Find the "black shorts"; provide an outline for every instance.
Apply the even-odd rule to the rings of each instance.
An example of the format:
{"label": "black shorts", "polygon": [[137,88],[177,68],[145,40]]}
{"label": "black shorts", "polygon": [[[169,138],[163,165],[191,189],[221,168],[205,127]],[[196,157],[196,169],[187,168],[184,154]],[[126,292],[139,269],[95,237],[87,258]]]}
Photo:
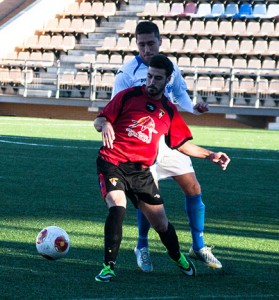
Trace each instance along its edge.
{"label": "black shorts", "polygon": [[159,191],[155,183],[152,175],[149,168],[142,168],[140,164],[136,163],[121,163],[117,166],[106,161],[99,157],[96,159],[97,165],[97,173],[99,177],[100,190],[104,199],[107,193],[111,191],[117,190],[121,190],[125,192],[126,196],[132,201],[133,204],[137,209],[139,200],[152,205],[158,205],[164,203]]}

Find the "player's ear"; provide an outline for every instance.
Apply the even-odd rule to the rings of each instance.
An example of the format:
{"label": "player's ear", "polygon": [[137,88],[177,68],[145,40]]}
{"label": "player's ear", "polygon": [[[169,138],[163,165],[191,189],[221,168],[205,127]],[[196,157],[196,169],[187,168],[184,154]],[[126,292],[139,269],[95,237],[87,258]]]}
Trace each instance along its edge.
{"label": "player's ear", "polygon": [[159,46],[163,45],[162,44],[162,39],[160,35],[159,42]]}
{"label": "player's ear", "polygon": [[171,78],[171,74],[168,78],[167,76],[167,82],[170,82]]}

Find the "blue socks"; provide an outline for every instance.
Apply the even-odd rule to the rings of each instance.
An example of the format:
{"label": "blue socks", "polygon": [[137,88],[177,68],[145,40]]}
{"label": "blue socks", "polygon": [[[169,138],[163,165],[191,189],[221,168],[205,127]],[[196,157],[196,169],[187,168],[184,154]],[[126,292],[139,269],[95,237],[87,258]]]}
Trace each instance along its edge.
{"label": "blue socks", "polygon": [[185,209],[188,216],[189,221],[189,225],[191,230],[193,245],[192,245],[194,250],[197,251],[204,247],[205,245],[203,235],[204,228],[205,210],[205,206],[203,202],[202,201],[202,194],[197,194],[199,195],[189,196],[185,196]]}
{"label": "blue socks", "polygon": [[138,232],[138,238],[137,249],[140,249],[144,247],[148,247],[148,233],[151,226],[149,222],[146,218],[144,214],[142,213],[140,209],[137,209],[137,214]]}

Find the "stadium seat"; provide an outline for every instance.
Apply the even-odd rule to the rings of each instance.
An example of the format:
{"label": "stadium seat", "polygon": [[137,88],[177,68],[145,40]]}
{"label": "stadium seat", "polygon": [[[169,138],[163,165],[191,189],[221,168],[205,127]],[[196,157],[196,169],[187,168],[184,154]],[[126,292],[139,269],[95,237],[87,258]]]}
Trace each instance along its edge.
{"label": "stadium seat", "polygon": [[270,81],[269,88],[269,93],[271,94],[275,94],[279,95],[279,79],[272,78]]}
{"label": "stadium seat", "polygon": [[[38,47],[39,40],[39,36],[37,35],[33,35],[29,37],[23,42],[22,50],[27,49],[34,49]],[[50,39],[50,37],[47,38]]]}
{"label": "stadium seat", "polygon": [[79,60],[79,63],[75,64],[75,69],[76,67],[78,71],[79,70],[89,69],[91,66],[91,64],[94,64],[96,60],[95,54],[87,54],[83,55]]}
{"label": "stadium seat", "polygon": [[64,42],[63,37],[64,36],[58,35],[54,35],[53,37],[52,35],[50,42],[45,48],[45,49],[49,49],[54,50],[63,49],[61,48]]}
{"label": "stadium seat", "polygon": [[233,24],[232,31],[232,33],[235,37],[236,35],[241,36],[243,32],[244,34],[246,31],[246,23],[244,21],[240,20],[236,20]]}
{"label": "stadium seat", "polygon": [[110,50],[111,51],[119,51],[117,52],[124,51],[128,51],[130,46],[130,41],[129,37],[125,37],[119,36],[121,37],[118,37],[115,47],[111,47]]}
{"label": "stadium seat", "polygon": [[102,46],[98,47],[96,47],[96,51],[98,52],[99,51],[106,51],[110,50],[110,49],[115,47],[116,45],[117,40],[116,37],[112,36],[106,36],[103,41],[103,42]]}
{"label": "stadium seat", "polygon": [[123,64],[129,61],[134,58],[134,55],[130,54],[125,54],[123,60]]}
{"label": "stadium seat", "polygon": [[102,81],[101,86],[107,90],[111,90],[112,89],[115,77],[114,73],[110,72],[105,72],[102,76]]}
{"label": "stadium seat", "polygon": [[234,54],[239,52],[239,46],[240,48],[239,41],[236,39],[228,39],[226,43],[226,49],[224,54],[230,54],[234,55]]}
{"label": "stadium seat", "polygon": [[252,15],[255,18],[265,18],[267,13],[267,8],[265,3],[256,3],[253,8]]}
{"label": "stadium seat", "polygon": [[173,52],[176,53],[181,51],[183,49],[184,45],[184,40],[180,38],[176,38],[172,39],[172,40],[170,44],[170,49],[167,51],[171,53]]}
{"label": "stadium seat", "polygon": [[0,83],[3,84],[9,83],[10,81],[9,69],[5,68],[0,68]]}
{"label": "stadium seat", "polygon": [[163,29],[164,30],[160,31],[162,35],[171,35],[176,34],[177,24],[178,23],[174,20],[166,20],[164,24]]}
{"label": "stadium seat", "polygon": [[242,36],[257,36],[259,33],[261,29],[260,24],[260,22],[249,21],[246,26],[246,31],[242,32],[241,35]]}
{"label": "stadium seat", "polygon": [[88,87],[90,83],[89,80],[88,73],[86,72],[77,72],[74,78],[74,84],[75,86]]}
{"label": "stadium seat", "polygon": [[88,15],[95,17],[96,17],[97,14],[101,14],[99,15],[101,16],[104,9],[104,5],[103,2],[95,2],[95,0],[92,4],[91,8],[88,12]]}
{"label": "stadium seat", "polygon": [[196,91],[197,91],[199,96],[201,97],[203,101],[207,101],[209,96],[210,90],[211,81],[209,76],[203,75],[198,77],[196,87]]}
{"label": "stadium seat", "polygon": [[233,66],[233,62],[232,58],[228,57],[221,57],[219,60],[219,71],[223,73],[230,73],[230,70]]}
{"label": "stadium seat", "polygon": [[197,4],[193,2],[187,2],[184,7],[184,11],[183,15],[186,16],[192,16],[196,14],[197,12]]}
{"label": "stadium seat", "polygon": [[211,80],[210,86],[210,90],[215,93],[217,92],[220,93],[227,93],[229,90],[227,86],[226,85],[225,78],[222,76],[214,76]]}
{"label": "stadium seat", "polygon": [[163,36],[162,41],[160,48],[160,51],[165,52],[171,52],[171,43],[170,39],[165,37],[165,39]]}
{"label": "stadium seat", "polygon": [[42,30],[42,34],[45,34],[47,32],[52,32],[56,30],[57,30],[57,29],[59,25],[59,19],[57,18],[52,19],[48,20],[46,24],[44,25]]}
{"label": "stadium seat", "polygon": [[157,12],[157,3],[153,2],[147,2],[146,4],[145,2],[144,10],[142,12],[138,12],[136,15],[139,17],[148,17],[155,16]]}
{"label": "stadium seat", "polygon": [[240,5],[239,9],[239,13],[233,17],[242,18],[248,18],[252,16],[252,5],[249,3],[244,3]]}
{"label": "stadium seat", "polygon": [[253,73],[257,74],[261,68],[261,60],[257,58],[253,58],[253,57],[249,59],[247,65],[247,73],[249,74],[253,74]]}
{"label": "stadium seat", "polygon": [[273,22],[268,20],[269,21],[264,20],[261,24],[261,26],[260,30],[257,35],[260,36],[265,36],[267,37],[273,35],[275,31],[274,23]]}
{"label": "stadium seat", "polygon": [[212,45],[210,51],[210,53],[215,54],[224,53],[226,49],[226,47],[225,40],[220,38],[217,38],[212,41]]}
{"label": "stadium seat", "polygon": [[168,17],[176,16],[180,15],[184,13],[184,6],[182,2],[174,2],[173,4],[172,2],[171,8],[169,12],[163,15]]}
{"label": "stadium seat", "polygon": [[253,41],[250,39],[244,39],[240,41],[239,51],[237,53],[250,55],[248,54],[253,51],[253,46],[254,48]]}
{"label": "stadium seat", "polygon": [[71,19],[69,18],[63,18],[59,20],[59,23],[55,31],[55,29],[54,29],[51,31],[58,32],[67,32],[71,26]]}
{"label": "stadium seat", "polygon": [[220,35],[228,36],[233,34],[233,23],[229,20],[225,19],[221,19],[223,20],[220,20],[219,26],[219,30],[218,31]]}
{"label": "stadium seat", "polygon": [[136,32],[135,31],[137,24],[137,20],[126,20],[122,29],[120,29],[116,30],[116,33],[121,35],[121,34],[125,35],[127,34],[132,35]]}
{"label": "stadium seat", "polygon": [[228,3],[226,6],[225,11],[224,13],[225,17],[232,17],[236,16],[239,12],[239,9],[237,4],[232,2],[233,3]]}
{"label": "stadium seat", "polygon": [[106,54],[97,54],[96,59],[96,61],[95,62],[97,67],[103,67],[104,65],[108,65],[109,63],[109,56]]}
{"label": "stadium seat", "polygon": [[190,67],[190,63],[191,64],[189,56],[182,56],[178,58],[178,62],[177,63],[179,67],[183,70],[185,69],[185,66],[187,71],[187,67]]}
{"label": "stadium seat", "polygon": [[206,53],[210,52],[212,46],[211,45],[211,40],[207,38],[201,38],[198,43],[198,47],[197,48],[193,53]]}
{"label": "stadium seat", "polygon": [[30,59],[30,53],[27,51],[20,51],[17,56],[17,59],[14,61],[15,65],[25,65]]}
{"label": "stadium seat", "polygon": [[192,16],[195,17],[200,18],[202,17],[206,17],[211,15],[211,4],[209,3],[200,3],[198,6],[197,11],[195,15]]}
{"label": "stadium seat", "polygon": [[263,39],[257,39],[254,44],[253,50],[251,51],[250,52],[251,55],[260,55],[267,52],[268,48],[268,44],[267,40]]}
{"label": "stadium seat", "polygon": [[194,72],[203,72],[205,71],[204,66],[204,58],[200,56],[194,56],[191,61],[191,70]]}
{"label": "stadium seat", "polygon": [[210,17],[215,17],[213,18],[220,17],[224,14],[225,10],[225,7],[223,3],[213,3],[212,5]]}
{"label": "stadium seat", "polygon": [[114,69],[112,68],[114,68],[118,69],[122,64],[123,62],[122,55],[115,53],[111,55],[109,60],[110,68]]}
{"label": "stadium seat", "polygon": [[192,23],[191,29],[189,34],[194,35],[198,35],[204,32],[205,28],[205,24],[203,20],[194,20]]}
{"label": "stadium seat", "polygon": [[155,19],[151,21],[156,24],[160,32],[163,31],[164,27],[164,23],[162,19],[157,20],[159,19]]}
{"label": "stadium seat", "polygon": [[[30,56],[29,60],[30,59],[28,63],[28,65],[33,67],[36,68],[42,68],[44,65],[43,59],[42,55],[44,55],[40,52],[32,52],[30,55]],[[47,53],[49,52],[44,52]]]}
{"label": "stadium seat", "polygon": [[[98,17],[102,17],[107,18],[115,15],[117,10],[115,2],[105,2],[103,6],[103,7],[102,11],[96,11],[95,15]],[[92,6],[92,10],[94,9],[93,7],[96,2],[93,2]]]}
{"label": "stadium seat", "polygon": [[39,38],[37,45],[35,45],[31,48],[38,49],[50,49],[50,47],[51,37],[48,35],[41,35]]}
{"label": "stadium seat", "polygon": [[251,100],[251,95],[255,94],[256,92],[255,83],[253,79],[254,78],[247,77],[243,77],[245,78],[240,79],[238,85],[236,84],[234,87],[234,95],[235,105],[246,105],[250,104]]}
{"label": "stadium seat", "polygon": [[279,4],[273,3],[269,4],[268,4],[266,16],[266,18],[272,18],[278,16],[279,16]]}
{"label": "stadium seat", "polygon": [[217,20],[210,20],[206,21],[204,29],[204,34],[212,35],[219,34],[219,28]]}
{"label": "stadium seat", "polygon": [[157,11],[154,16],[158,17],[162,17],[170,12],[171,6],[170,8],[170,3],[166,2],[159,2],[157,9]]}
{"label": "stadium seat", "polygon": [[271,32],[269,32],[268,36],[271,37],[273,37],[278,38],[279,36],[279,21],[277,21],[274,26],[274,30]]}
{"label": "stadium seat", "polygon": [[184,37],[186,35],[191,33],[191,25],[190,20],[180,20],[178,23],[176,31],[176,34],[181,35]]}
{"label": "stadium seat", "polygon": [[219,63],[217,58],[215,57],[207,57],[206,59],[205,57],[204,68],[205,66],[205,71],[208,72],[218,72]]}
{"label": "stadium seat", "polygon": [[187,90],[192,91],[190,92],[194,91],[195,81],[195,77],[193,76],[188,76],[190,75],[186,76],[185,75],[184,79],[187,85]]}
{"label": "stadium seat", "polygon": [[78,12],[74,15],[77,16],[90,16],[91,14],[91,12],[92,6],[90,2],[81,2],[79,8]]}
{"label": "stadium seat", "polygon": [[270,74],[272,71],[272,74],[274,69],[275,71],[276,66],[276,61],[270,57],[266,57],[262,62],[262,66],[261,73],[264,74]]}
{"label": "stadium seat", "polygon": [[245,71],[246,71],[247,67],[247,60],[243,58],[239,58],[241,57],[237,58],[236,58],[233,63],[233,67],[235,71],[235,72],[242,73]]}
{"label": "stadium seat", "polygon": [[278,55],[279,44],[279,40],[271,40],[269,43],[268,49],[267,52],[268,55]]}
{"label": "stadium seat", "polygon": [[60,73],[60,77],[59,81],[60,85],[70,86],[74,85],[75,77],[75,73],[72,71],[66,71],[61,74]]}
{"label": "stadium seat", "polygon": [[[96,31],[96,21],[93,19],[85,19],[83,23],[83,25],[79,30],[78,28],[80,27],[76,26],[74,27],[75,31],[75,32],[80,33],[86,34],[86,35],[90,33],[92,33]],[[72,26],[74,23],[74,19],[72,22]]]}
{"label": "stadium seat", "polygon": [[62,17],[68,16],[66,15],[73,16],[78,15],[79,7],[79,3],[77,2],[73,2],[75,3],[71,3],[64,11],[61,15],[62,15]]}
{"label": "stadium seat", "polygon": [[188,38],[185,40],[184,47],[181,51],[181,52],[185,53],[189,53],[189,54],[193,52],[197,49],[198,45],[197,39],[193,38]]}

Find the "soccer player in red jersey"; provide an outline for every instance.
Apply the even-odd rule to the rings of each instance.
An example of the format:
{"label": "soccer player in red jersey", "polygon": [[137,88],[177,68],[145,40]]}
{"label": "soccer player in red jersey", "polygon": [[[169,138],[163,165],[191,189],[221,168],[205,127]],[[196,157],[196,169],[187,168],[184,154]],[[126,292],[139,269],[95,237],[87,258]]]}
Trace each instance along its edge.
{"label": "soccer player in red jersey", "polygon": [[170,257],[185,275],[195,276],[196,272],[195,267],[189,258],[186,258],[180,250],[178,239],[175,229],[166,216],[162,198],[151,173],[149,167],[155,162],[157,154],[160,137],[165,134],[167,145],[187,155],[200,158],[208,159],[221,166],[224,171],[231,159],[223,152],[216,153],[191,143],[192,135],[187,125],[182,118],[177,109],[164,95],[164,90],[171,77],[173,70],[173,64],[166,56],[158,54],[151,59],[148,70],[146,85],[130,88],[118,93],[99,114],[94,122],[95,129],[102,133],[103,145],[99,151],[99,155],[97,159],[97,169],[101,192],[109,210],[105,224],[104,263],[103,268],[99,274],[95,277],[96,281],[107,282],[115,277],[114,267],[122,239],[122,226],[126,210],[126,195],[131,200],[135,207],[140,209],[158,234]]}

